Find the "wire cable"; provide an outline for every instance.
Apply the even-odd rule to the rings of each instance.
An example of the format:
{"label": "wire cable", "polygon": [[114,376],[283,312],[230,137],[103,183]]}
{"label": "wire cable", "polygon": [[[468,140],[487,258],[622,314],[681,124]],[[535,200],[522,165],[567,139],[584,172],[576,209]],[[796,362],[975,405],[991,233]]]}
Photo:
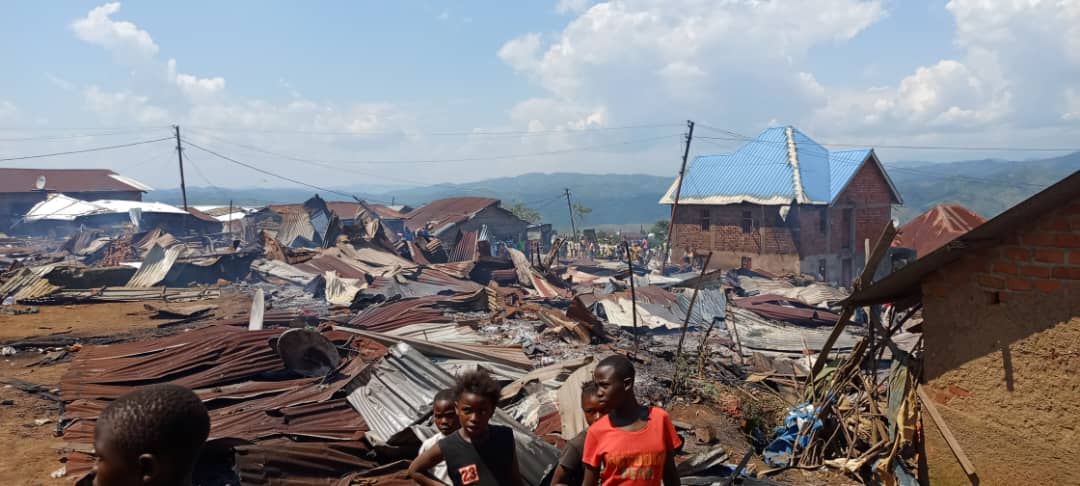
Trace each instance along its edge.
{"label": "wire cable", "polygon": [[59,152],[43,154],[28,155],[0,158],[0,162],[17,160],[21,160],[41,158],[94,152],[117,149],[159,142],[167,140],[176,140],[172,137],[166,137],[157,139],[107,146]]}
{"label": "wire cable", "polygon": [[185,127],[203,130],[229,131],[243,133],[263,133],[325,135],[358,136],[379,135],[415,135],[438,136],[529,136],[547,134],[572,134],[605,131],[627,130],[653,128],[663,128],[681,126],[682,124],[668,123],[666,124],[649,124],[608,127],[590,127],[579,129],[566,129],[562,128],[539,130],[476,131],[478,130],[464,131],[430,132],[395,130],[371,131],[328,131],[306,130],[266,129],[247,129],[239,127],[219,127],[193,126]]}
{"label": "wire cable", "polygon": [[682,135],[677,134],[626,141],[615,143],[540,152],[451,159],[386,160],[317,160],[271,151],[242,143],[229,141],[203,133],[200,134],[204,136],[231,145],[293,161],[323,163],[348,164],[432,164],[500,160],[541,156],[570,153],[648,142],[669,138]]}
{"label": "wire cable", "polygon": [[68,140],[72,139],[102,137],[145,132],[160,129],[156,128],[148,129],[127,130],[107,132],[97,133],[89,133],[59,136],[24,137],[20,138],[0,138],[0,142],[44,141]]}
{"label": "wire cable", "polygon": [[295,179],[272,172],[221,154],[186,140],[183,140],[186,144],[197,149],[210,154],[227,161],[250,169],[263,174],[300,185],[328,193],[335,194],[355,200],[360,199],[353,195],[308,183]]}

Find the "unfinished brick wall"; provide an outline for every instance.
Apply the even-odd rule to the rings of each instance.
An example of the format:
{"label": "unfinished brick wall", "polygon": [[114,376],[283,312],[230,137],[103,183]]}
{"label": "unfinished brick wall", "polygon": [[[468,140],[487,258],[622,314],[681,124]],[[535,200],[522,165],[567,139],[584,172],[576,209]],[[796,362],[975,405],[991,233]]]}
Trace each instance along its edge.
{"label": "unfinished brick wall", "polygon": [[[690,205],[680,206],[675,221],[676,226],[673,244],[675,249],[679,251],[689,248],[693,250],[704,251],[745,253],[751,256],[757,254],[796,254],[797,250],[791,231],[780,215],[778,206],[764,206],[752,204],[733,204],[718,206]],[[753,230],[748,233],[743,231],[744,212],[749,212],[754,224]],[[702,230],[702,214],[708,211],[709,219],[709,230]]]}
{"label": "unfinished brick wall", "polygon": [[[994,246],[977,250],[931,274],[922,282],[925,350],[924,379],[943,416],[974,463],[983,484],[1080,484],[1080,468],[1063,466],[1080,455],[1080,401],[1080,201],[1075,200],[1021,227]],[[937,431],[925,417],[928,430],[928,455],[932,484],[958,484],[965,477]]]}

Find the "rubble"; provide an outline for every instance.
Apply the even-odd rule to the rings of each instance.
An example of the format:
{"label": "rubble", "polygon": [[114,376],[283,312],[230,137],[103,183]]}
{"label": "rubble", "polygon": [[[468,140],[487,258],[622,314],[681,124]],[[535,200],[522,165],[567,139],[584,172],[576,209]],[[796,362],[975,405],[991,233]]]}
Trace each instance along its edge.
{"label": "rubble", "polygon": [[[858,311],[867,318],[853,322],[857,309],[845,303],[851,293],[800,275],[778,276],[746,269],[704,270],[668,275],[622,261],[560,260],[560,239],[544,255],[502,244],[476,214],[502,211],[489,200],[441,201],[438,207],[403,214],[362,202],[326,202],[316,196],[302,204],[238,210],[205,209],[217,219],[227,215],[228,231],[197,238],[143,225],[87,227],[58,243],[19,237],[0,252],[8,266],[0,278],[1,308],[138,301],[163,328],[158,336],[132,341],[122,337],[93,341],[60,335],[28,337],[2,350],[58,349],[48,360],[70,360],[56,395],[31,384],[22,387],[64,403],[59,423],[67,448],[64,475],[81,480],[90,472],[94,421],[107,403],[137,385],[166,382],[192,387],[208,407],[212,418],[209,453],[198,473],[232,484],[393,484],[431,433],[431,398],[465,370],[487,369],[504,388],[495,421],[514,428],[525,483],[543,485],[564,443],[587,427],[579,405],[582,384],[590,380],[598,359],[613,352],[627,355],[638,365],[637,392],[648,403],[672,408],[705,407],[716,415],[680,418],[685,445],[676,458],[684,484],[712,484],[737,478],[745,484],[780,484],[786,469],[829,470],[868,484],[905,480],[914,473],[915,424],[921,410],[915,394],[919,357],[917,317],[879,308]],[[74,352],[58,346],[82,345]]]}

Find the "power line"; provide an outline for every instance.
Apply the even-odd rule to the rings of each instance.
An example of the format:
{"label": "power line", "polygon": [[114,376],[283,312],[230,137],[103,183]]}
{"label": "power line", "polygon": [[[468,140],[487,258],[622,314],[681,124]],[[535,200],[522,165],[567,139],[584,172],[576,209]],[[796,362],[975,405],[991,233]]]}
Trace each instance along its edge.
{"label": "power line", "polygon": [[0,162],[18,160],[32,159],[49,157],[84,153],[109,150],[123,148],[152,143],[168,140],[172,140],[172,137],[166,137],[157,139],[130,143],[99,147],[51,153],[30,155],[16,156],[4,158],[0,158]]}
{"label": "power line", "polygon": [[196,126],[188,127],[202,130],[208,130],[229,131],[243,133],[262,133],[328,135],[356,136],[379,135],[415,135],[438,136],[528,136],[547,134],[572,134],[605,131],[625,130],[672,127],[680,126],[680,124],[667,123],[669,124],[650,124],[609,127],[590,127],[578,129],[565,129],[561,128],[538,130],[477,131],[459,131],[431,132],[396,130],[368,131],[329,131],[307,130],[267,129],[250,129],[239,127],[216,127]]}
{"label": "power line", "polygon": [[617,146],[637,144],[670,138],[682,134],[675,134],[620,142],[557,150],[528,153],[449,159],[390,160],[318,160],[295,156],[267,150],[257,147],[237,142],[228,141],[203,133],[202,135],[226,144],[233,145],[269,155],[300,162],[347,164],[432,164],[500,160],[533,157],[586,151]]}
{"label": "power line", "polygon": [[310,188],[329,193],[338,195],[352,199],[358,199],[353,195],[311,184],[295,179],[262,169],[221,154],[193,143],[188,140],[184,140],[187,145],[233,163],[250,169],[263,174]]}
{"label": "power line", "polygon": [[141,167],[149,163],[157,161],[173,153],[174,150],[171,146],[169,149],[154,156],[136,163],[132,164],[116,169],[117,172],[123,172],[135,169],[136,168]]}
{"label": "power line", "polygon": [[[1074,147],[1070,148],[1064,147],[1057,148],[1051,147],[1013,147],[991,146],[946,146],[924,145],[901,145],[838,143],[834,142],[816,142],[820,145],[833,147],[898,149],[909,150],[945,150],[968,151],[999,151],[1022,152],[1071,152],[1080,151],[1080,148]],[[763,140],[741,136],[712,137],[702,136],[698,138],[713,140],[738,141],[760,143],[780,144],[787,145],[786,141]]]}
{"label": "power line", "polygon": [[185,161],[191,166],[199,177],[210,187],[215,190],[226,199],[230,199],[230,194],[225,190],[211,182],[209,178],[205,175],[194,161],[189,153]]}
{"label": "power line", "polygon": [[44,141],[68,140],[72,139],[112,136],[126,134],[146,132],[147,131],[158,130],[158,128],[143,128],[145,129],[114,131],[110,132],[77,134],[73,135],[57,136],[24,137],[20,138],[0,138],[0,142]]}
{"label": "power line", "polygon": [[38,131],[105,131],[128,130],[134,131],[162,129],[172,128],[169,126],[146,126],[142,127],[0,127],[0,131],[15,131],[19,132]]}

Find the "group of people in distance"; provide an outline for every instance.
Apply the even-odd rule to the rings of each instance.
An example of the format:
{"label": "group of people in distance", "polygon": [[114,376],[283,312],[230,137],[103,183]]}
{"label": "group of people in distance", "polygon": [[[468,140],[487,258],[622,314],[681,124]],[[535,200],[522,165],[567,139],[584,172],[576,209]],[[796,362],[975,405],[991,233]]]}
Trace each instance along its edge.
{"label": "group of people in distance", "polygon": [[[682,445],[669,416],[662,408],[641,405],[634,392],[635,368],[625,356],[614,355],[601,360],[594,372],[594,381],[583,385],[581,405],[590,428],[568,441],[551,479],[551,485],[576,485],[678,486],[679,480],[674,461],[675,451]],[[109,404],[99,417],[95,430],[94,486],[190,486],[192,473],[200,451],[209,434],[210,422],[206,408],[192,391],[176,385],[152,385],[136,389]],[[502,390],[485,371],[478,370],[460,375],[452,389],[440,391],[433,400],[433,419],[439,433],[424,442],[407,475],[419,485],[494,486],[523,486],[513,432],[509,427],[491,424]]]}

